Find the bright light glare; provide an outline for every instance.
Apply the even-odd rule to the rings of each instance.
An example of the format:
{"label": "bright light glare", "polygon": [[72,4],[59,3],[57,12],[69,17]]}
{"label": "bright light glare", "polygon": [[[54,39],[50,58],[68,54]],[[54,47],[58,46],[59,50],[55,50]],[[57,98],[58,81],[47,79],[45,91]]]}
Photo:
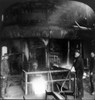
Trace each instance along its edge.
{"label": "bright light glare", "polygon": [[43,78],[45,77],[37,77],[39,78],[35,78],[32,82],[32,85],[34,93],[39,96],[43,95],[44,94],[46,89],[47,89],[47,83],[45,79]]}
{"label": "bright light glare", "polygon": [[87,78],[88,76],[89,78],[89,73],[84,72],[83,75],[83,79]]}
{"label": "bright light glare", "polygon": [[72,65],[73,64],[67,63],[66,64],[62,64],[61,67],[62,68],[71,69]]}

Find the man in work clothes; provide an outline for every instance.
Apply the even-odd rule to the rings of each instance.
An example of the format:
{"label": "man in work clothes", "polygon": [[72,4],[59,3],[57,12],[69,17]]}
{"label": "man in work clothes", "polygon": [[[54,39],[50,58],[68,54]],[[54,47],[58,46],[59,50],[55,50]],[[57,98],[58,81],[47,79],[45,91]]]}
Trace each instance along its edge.
{"label": "man in work clothes", "polygon": [[84,63],[82,58],[80,54],[80,52],[81,51],[77,50],[75,52],[75,59],[73,65],[75,68],[77,81],[78,94],[79,98],[82,98],[84,93],[83,92],[83,80],[82,80],[84,68]]}
{"label": "man in work clothes", "polygon": [[2,94],[2,96],[3,98],[6,94],[6,90],[8,83],[7,85],[8,81],[9,69],[8,56],[9,55],[5,54],[2,59],[1,62],[1,69],[2,83],[2,92],[1,90]]}
{"label": "man in work clothes", "polygon": [[90,76],[90,84],[91,86],[90,91],[93,96],[94,93],[94,84],[93,80],[95,75],[95,56],[94,52],[91,52],[89,63]]}

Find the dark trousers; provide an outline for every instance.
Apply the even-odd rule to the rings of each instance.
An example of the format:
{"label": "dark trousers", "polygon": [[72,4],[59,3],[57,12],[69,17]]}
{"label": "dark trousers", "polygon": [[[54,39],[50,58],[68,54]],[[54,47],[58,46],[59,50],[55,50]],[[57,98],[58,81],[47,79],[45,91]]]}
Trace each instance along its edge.
{"label": "dark trousers", "polygon": [[77,71],[76,73],[77,83],[78,95],[79,97],[83,97],[84,94],[83,89],[83,81],[82,76],[83,78],[83,73],[81,71]]}
{"label": "dark trousers", "polygon": [[2,88],[1,93],[3,98],[6,94],[6,90],[8,85],[8,79],[6,78],[4,79],[2,79]]}
{"label": "dark trousers", "polygon": [[94,92],[94,88],[93,79],[93,74],[92,76],[90,72],[90,92],[93,93]]}

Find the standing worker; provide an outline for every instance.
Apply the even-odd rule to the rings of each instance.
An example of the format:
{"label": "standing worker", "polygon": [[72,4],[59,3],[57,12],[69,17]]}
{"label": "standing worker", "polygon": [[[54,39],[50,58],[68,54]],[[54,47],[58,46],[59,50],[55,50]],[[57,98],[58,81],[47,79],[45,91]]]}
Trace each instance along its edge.
{"label": "standing worker", "polygon": [[83,92],[83,82],[82,78],[83,78],[84,64],[83,60],[80,54],[80,52],[81,51],[77,50],[75,52],[75,59],[73,65],[75,68],[77,81],[78,93],[79,98],[82,99],[84,93]]}
{"label": "standing worker", "polygon": [[90,91],[93,96],[94,93],[94,84],[93,79],[95,75],[95,56],[94,52],[91,52],[90,57],[89,64],[90,76],[90,84],[91,86]]}
{"label": "standing worker", "polygon": [[6,89],[8,84],[8,81],[9,69],[8,56],[8,54],[5,54],[2,58],[1,65],[1,69],[2,83],[2,92],[1,90],[2,94],[2,97],[5,97],[6,93]]}

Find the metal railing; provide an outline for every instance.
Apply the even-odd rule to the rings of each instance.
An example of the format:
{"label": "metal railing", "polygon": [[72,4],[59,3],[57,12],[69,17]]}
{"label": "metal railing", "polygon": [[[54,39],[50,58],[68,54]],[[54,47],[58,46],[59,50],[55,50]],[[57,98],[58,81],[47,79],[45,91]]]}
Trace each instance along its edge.
{"label": "metal railing", "polygon": [[[25,77],[25,95],[29,94],[28,93],[28,85],[32,83],[33,82],[28,82],[28,75],[42,74],[47,74],[48,80],[47,81],[48,83],[52,83],[52,88],[51,88],[53,91],[53,82],[57,82],[61,81],[59,82],[69,81],[69,89],[71,89],[71,73],[69,74],[69,78],[59,79],[52,79],[52,77],[51,73],[53,73],[64,72],[62,73],[70,71],[69,72],[71,71],[69,70],[55,70],[41,71],[31,72],[27,72],[24,70],[23,70]],[[62,86],[63,86],[63,85],[62,84]]]}

